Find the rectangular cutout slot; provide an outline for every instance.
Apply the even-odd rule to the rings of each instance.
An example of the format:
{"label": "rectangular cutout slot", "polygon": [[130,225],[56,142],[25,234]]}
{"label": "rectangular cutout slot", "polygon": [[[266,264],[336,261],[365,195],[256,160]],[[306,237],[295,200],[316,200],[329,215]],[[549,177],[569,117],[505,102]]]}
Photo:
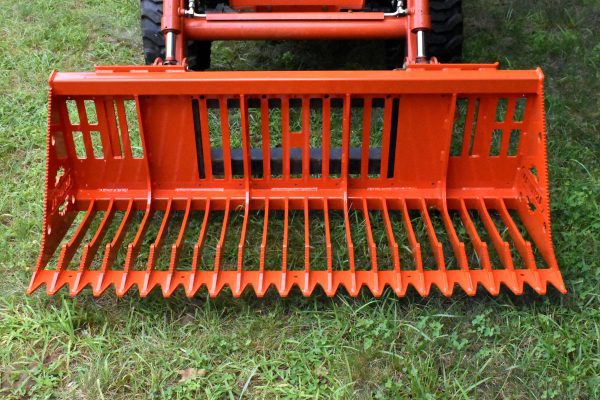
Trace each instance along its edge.
{"label": "rectangular cutout slot", "polygon": [[[331,99],[330,118],[330,129],[329,133],[330,147],[330,153],[329,176],[333,178],[337,178],[341,177],[341,167],[338,163],[333,163],[331,159],[331,154],[341,153],[343,129],[343,100],[338,98],[339,99]],[[325,131],[324,134],[328,134]]]}
{"label": "rectangular cutout slot", "polygon": [[126,114],[128,134],[131,147],[131,151],[133,159],[142,159],[144,156],[138,117],[136,104],[134,100],[125,100],[124,103]]}
{"label": "rectangular cutout slot", "polygon": [[472,123],[469,142],[468,153],[470,156],[473,155],[473,147],[475,135],[477,127],[480,101],[479,98],[475,99],[474,108],[474,112],[472,116]]}
{"label": "rectangular cutout slot", "polygon": [[80,131],[72,131],[72,136],[75,149],[74,148],[77,158],[80,159],[86,159],[87,157],[84,141],[83,137],[83,133]]}
{"label": "rectangular cutout slot", "polygon": [[507,107],[507,99],[505,98],[499,98],[497,103],[496,112],[496,121],[499,122],[504,122],[506,117]]}
{"label": "rectangular cutout slot", "polygon": [[289,123],[288,127],[290,133],[300,133],[303,131],[302,116],[302,99],[291,98],[289,101]]}
{"label": "rectangular cutout slot", "polygon": [[499,156],[500,154],[500,149],[502,141],[502,137],[503,133],[501,129],[494,129],[492,133],[489,155],[492,156]]}
{"label": "rectangular cutout slot", "polygon": [[78,108],[77,104],[75,100],[66,100],[65,103],[66,103],[69,122],[71,126],[80,125],[80,120],[79,115]]}
{"label": "rectangular cutout slot", "polygon": [[97,115],[95,102],[92,100],[84,100],[84,102],[86,113],[87,121],[89,125],[97,125],[98,123],[98,119]]}
{"label": "rectangular cutout slot", "polygon": [[510,156],[516,156],[518,152],[518,148],[521,135],[521,130],[519,129],[513,129],[512,131],[511,129],[507,155]]}
{"label": "rectangular cutout slot", "polygon": [[463,140],[464,136],[467,111],[468,100],[465,98],[459,98],[456,102],[456,109],[451,142],[450,156],[459,156],[462,154]]}
{"label": "rectangular cutout slot", "polygon": [[[311,155],[312,153],[312,149],[322,149],[323,145],[323,103],[321,99],[310,99],[310,141]],[[311,163],[310,168],[310,173],[312,178],[319,178],[322,174],[322,166],[317,163]]]}
{"label": "rectangular cutout slot", "polygon": [[[269,99],[269,133],[270,149],[281,149],[282,145],[282,122],[281,99]],[[271,161],[270,165],[271,171],[272,178],[282,178],[282,173],[281,162],[278,164],[271,156]],[[271,152],[272,156],[273,152]],[[280,157],[281,153],[279,153]]]}
{"label": "rectangular cutout slot", "polygon": [[[220,110],[218,101],[214,100],[207,100],[207,109],[209,129],[209,134],[211,150],[211,160],[215,161],[219,160],[219,156],[221,168],[213,168],[212,173],[214,178],[224,178],[223,157],[223,143]],[[217,152],[212,150],[218,150]]]}
{"label": "rectangular cutout slot", "polygon": [[517,99],[516,104],[514,116],[513,120],[515,121],[513,122],[522,122],[524,119],[525,111],[527,100],[525,97],[521,97]]}
{"label": "rectangular cutout slot", "polygon": [[101,133],[97,131],[91,131],[90,133],[93,151],[94,153],[94,157],[97,159],[103,159],[104,157],[104,152],[101,137]]}

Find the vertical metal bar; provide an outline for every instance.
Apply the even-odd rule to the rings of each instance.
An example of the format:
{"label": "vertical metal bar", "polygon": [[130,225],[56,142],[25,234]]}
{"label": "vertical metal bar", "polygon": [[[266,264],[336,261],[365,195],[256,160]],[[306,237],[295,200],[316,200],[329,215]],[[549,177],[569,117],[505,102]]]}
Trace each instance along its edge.
{"label": "vertical metal bar", "polygon": [[392,254],[395,273],[400,271],[400,261],[398,245],[395,239],[392,227],[390,218],[386,199],[381,198],[382,210],[384,223],[389,246],[392,250]]}
{"label": "vertical metal bar", "polygon": [[415,260],[416,270],[422,272],[423,270],[423,266],[420,245],[421,244],[417,242],[416,238],[409,215],[405,200],[400,198],[402,209],[402,216],[404,225],[407,232],[408,240],[411,247],[412,254]]}
{"label": "vertical metal bar", "polygon": [[95,200],[91,200],[85,215],[73,236],[69,241],[62,246],[56,270],[57,273],[61,271],[68,266],[77,249],[84,237],[97,212],[95,209]]}
{"label": "vertical metal bar", "polygon": [[165,213],[162,220],[157,236],[154,242],[150,247],[148,260],[147,265],[147,271],[149,272],[155,267],[156,261],[164,244],[167,235],[168,227],[172,212],[172,198],[169,197]]}
{"label": "vertical metal bar", "polygon": [[341,173],[341,177],[347,185],[348,178],[349,162],[350,129],[351,103],[351,98],[350,94],[346,94],[344,99],[343,110],[342,143]]}
{"label": "vertical metal bar", "polygon": [[224,180],[232,180],[231,152],[230,141],[229,114],[227,103],[227,99],[224,97],[219,97],[219,102],[221,125],[222,146],[223,150],[224,176]]}
{"label": "vertical metal bar", "polygon": [[209,219],[210,211],[210,199],[206,200],[205,208],[202,225],[200,230],[196,244],[194,245],[194,249],[192,265],[192,273],[196,273],[200,260],[199,262],[200,252],[202,251],[206,237],[207,227]]}
{"label": "vertical metal bar", "polygon": [[250,207],[248,203],[245,206],[243,223],[242,224],[240,239],[238,246],[237,263],[237,270],[238,274],[242,272],[243,266],[243,252],[246,239],[247,227],[249,212]]}
{"label": "vertical metal bar", "polygon": [[109,203],[103,219],[100,224],[96,232],[90,242],[84,245],[79,270],[82,271],[88,268],[97,252],[114,216],[116,209],[114,206],[114,199],[111,199]]}
{"label": "vertical metal bar", "polygon": [[134,201],[130,199],[126,211],[122,220],[112,241],[106,245],[101,268],[101,271],[104,272],[111,266],[118,250],[120,248],[131,221],[133,215]]}
{"label": "vertical metal bar", "polygon": [[123,152],[124,158],[130,159],[134,156],[132,156],[131,144],[129,136],[129,130],[123,98],[116,98],[115,101],[120,129],[121,138],[121,142],[123,147]]}
{"label": "vertical metal bar", "polygon": [[366,198],[363,198],[362,201],[363,214],[364,216],[367,234],[367,239],[369,247],[369,251],[371,260],[371,267],[373,272],[377,272],[378,270],[377,255],[376,246],[373,238],[370,220],[369,216],[369,212]]}
{"label": "vertical metal bar", "polygon": [[284,207],[284,229],[283,233],[282,256],[282,271],[284,275],[287,270],[287,261],[288,239],[289,213],[289,207],[288,198],[285,198]]}
{"label": "vertical metal bar", "polygon": [[423,60],[426,59],[426,53],[425,49],[426,45],[425,38],[425,31],[421,29],[417,31],[416,36],[417,34],[417,61]]}
{"label": "vertical metal bar", "polygon": [[361,175],[363,179],[368,178],[369,156],[371,127],[372,113],[372,104],[373,98],[369,96],[364,98],[363,115],[363,120],[361,158]]}
{"label": "vertical metal bar", "polygon": [[350,271],[353,273],[355,272],[355,264],[354,251],[354,247],[351,236],[351,231],[348,212],[348,207],[346,203],[344,206],[344,220],[345,224],[346,238],[348,250]]}
{"label": "vertical metal bar", "polygon": [[310,116],[310,98],[307,96],[303,96],[302,101],[302,120],[303,142],[302,168],[303,178],[306,183],[310,178],[310,139],[311,135]]}
{"label": "vertical metal bar", "polygon": [[527,267],[528,268],[533,270],[537,269],[533,250],[530,242],[525,240],[518,229],[514,221],[510,215],[503,200],[501,199],[496,199],[497,209],[503,222],[507,227],[510,235],[519,253],[525,262]]}
{"label": "vertical metal bar", "polygon": [[270,125],[269,110],[268,99],[262,97],[260,101],[261,117],[262,148],[263,156],[263,178],[266,180],[271,180],[270,154]]}
{"label": "vertical metal bar", "polygon": [[477,120],[477,124],[475,128],[475,132],[471,149],[471,155],[485,157],[489,156],[492,138],[493,127],[496,111],[496,99],[490,96],[485,96],[480,99]]}
{"label": "vertical metal bar", "polygon": [[246,184],[246,189],[249,190],[249,185],[251,174],[251,169],[250,146],[249,125],[248,120],[248,116],[247,101],[244,95],[240,95],[240,107],[241,129],[242,143],[243,159],[244,177]]}
{"label": "vertical metal bar", "polygon": [[439,208],[445,228],[447,232],[450,243],[457,259],[457,263],[462,270],[468,270],[468,267],[466,253],[464,245],[459,239],[451,220],[447,208],[443,206]]}
{"label": "vertical metal bar", "polygon": [[171,254],[169,266],[169,271],[173,272],[175,269],[178,262],[182,244],[184,239],[188,224],[189,218],[191,211],[191,198],[188,198],[186,202],[186,206],[184,214],[178,236],[175,243],[172,245],[172,249]]}
{"label": "vertical metal bar", "polygon": [[[117,116],[115,112],[114,100],[110,99],[105,99],[101,101],[96,99],[96,104],[99,128],[102,131],[108,135],[110,146],[109,152],[105,150],[112,158],[121,158],[123,154],[121,146],[121,140],[119,134],[119,129],[117,126]],[[107,158],[106,154],[104,158]]]}
{"label": "vertical metal bar", "polygon": [[305,238],[305,270],[307,274],[310,269],[310,242],[309,238],[310,236],[310,232],[309,223],[310,225],[309,213],[308,198],[305,197],[303,202],[304,214],[304,224],[305,230],[304,228]]}
{"label": "vertical metal bar", "polygon": [[381,158],[380,175],[383,179],[383,177],[387,177],[389,160],[390,139],[392,127],[393,99],[389,98],[386,98],[384,108],[384,119],[382,141],[381,154]]}
{"label": "vertical metal bar", "polygon": [[507,269],[512,270],[514,269],[512,258],[510,252],[510,247],[507,242],[503,241],[492,220],[488,212],[483,199],[477,198],[475,201],[476,206],[480,215],[485,228],[488,233],[503,264]]}
{"label": "vertical metal bar", "polygon": [[260,248],[260,253],[259,270],[261,274],[264,273],[265,265],[265,256],[267,241],[268,228],[269,210],[269,199],[266,197],[265,202],[264,218],[263,231],[262,238]]}
{"label": "vertical metal bar", "polygon": [[265,200],[264,218],[262,238],[260,248],[259,270],[258,283],[255,289],[257,295],[261,296],[264,292],[263,286],[264,286],[265,257],[267,243],[268,227],[269,211],[269,200],[267,197]]}
{"label": "vertical metal bar", "polygon": [[150,224],[154,210],[152,210],[149,203],[146,208],[145,214],[139,227],[133,242],[128,245],[126,259],[124,268],[124,272],[127,273],[135,262],[140,250],[142,244],[142,240]]}
{"label": "vertical metal bar", "polygon": [[217,243],[214,270],[215,273],[218,273],[220,269],[221,257],[222,247],[223,247],[226,236],[228,221],[230,210],[230,198],[227,198],[226,201],[225,212],[221,230],[219,242]]}
{"label": "vertical metal bar", "polygon": [[329,180],[330,149],[331,129],[331,99],[327,96],[323,98],[322,121],[322,180]]}
{"label": "vertical metal bar", "polygon": [[477,101],[477,97],[470,96],[467,100],[467,104],[466,117],[464,126],[461,156],[468,156],[473,134],[473,126],[475,119],[476,108],[475,106]]}
{"label": "vertical metal bar", "polygon": [[387,200],[385,198],[381,198],[382,211],[385,228],[389,246],[392,250],[393,266],[394,275],[396,280],[395,285],[393,288],[397,293],[401,293],[402,287],[402,278],[400,270],[400,261],[398,245],[395,239],[392,227],[387,204]]}
{"label": "vertical metal bar", "polygon": [[499,152],[499,156],[507,156],[510,142],[511,130],[512,122],[514,115],[517,100],[513,97],[508,99],[507,110],[506,109],[505,119],[503,124],[505,128],[503,131],[501,144]]}
{"label": "vertical metal bar", "polygon": [[328,201],[327,198],[323,198],[324,219],[325,229],[326,249],[327,261],[327,265],[328,283],[326,288],[326,293],[330,293],[332,289],[333,285],[332,278],[332,252],[331,237],[329,219]]}
{"label": "vertical metal bar", "polygon": [[93,101],[94,107],[96,111],[97,122],[97,126],[96,130],[98,131],[100,135],[103,152],[103,158],[106,159],[114,158],[115,155],[120,155],[121,152],[115,153],[113,147],[113,139],[106,123],[106,117],[105,102],[101,100],[94,99]]}
{"label": "vertical metal bar", "polygon": [[208,118],[208,113],[207,102],[205,98],[201,97],[198,101],[200,122],[201,138],[203,153],[203,158],[205,175],[206,179],[211,180],[213,179],[212,166],[211,156],[210,129]]}
{"label": "vertical metal bar", "polygon": [[79,127],[82,133],[83,140],[87,158],[91,159],[95,158],[91,136],[89,124],[87,118],[87,114],[83,100],[77,97],[76,102],[80,123]]}
{"label": "vertical metal bar", "polygon": [[[243,253],[246,237],[248,219],[249,211],[250,207],[248,202],[245,202],[245,208],[244,217],[241,231],[240,240],[238,246],[237,260],[237,264],[236,281],[235,288],[232,288],[234,295],[241,294],[241,285],[243,265]],[[246,176],[249,177],[249,175]]]}
{"label": "vertical metal bar", "polygon": [[63,135],[63,138],[65,142],[66,151],[67,151],[69,159],[77,159],[77,154],[73,137],[73,133],[74,129],[70,121],[69,112],[66,100],[63,100],[57,104],[61,122],[62,121],[67,121],[69,122],[64,124],[65,131]]}
{"label": "vertical metal bar", "polygon": [[289,103],[290,99],[286,96],[281,98],[282,114],[282,118],[281,122],[282,126],[281,133],[282,131],[282,176],[284,180],[288,180],[290,177],[290,147],[289,126],[290,118]]}
{"label": "vertical metal bar", "polygon": [[444,259],[442,244],[438,240],[434,228],[427,210],[427,206],[424,199],[420,198],[419,202],[421,209],[421,214],[425,223],[432,250],[433,250],[437,264],[438,264],[439,270],[444,271],[446,270]]}
{"label": "vertical metal bar", "polygon": [[459,201],[459,214],[471,241],[479,258],[481,265],[484,270],[491,271],[491,265],[489,255],[489,251],[486,243],[482,241],[468,213],[463,199],[461,198]]}

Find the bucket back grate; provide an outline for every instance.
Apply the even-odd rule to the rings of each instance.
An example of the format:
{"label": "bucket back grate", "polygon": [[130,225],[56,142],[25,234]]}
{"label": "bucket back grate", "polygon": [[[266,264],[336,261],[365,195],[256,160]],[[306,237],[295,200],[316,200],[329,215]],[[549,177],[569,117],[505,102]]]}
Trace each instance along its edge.
{"label": "bucket back grate", "polygon": [[214,297],[226,286],[237,297],[249,287],[260,297],[271,287],[285,297],[295,285],[306,296],[318,287],[331,297],[342,286],[353,297],[365,286],[377,297],[388,287],[401,297],[411,287],[424,296],[435,286],[448,297],[457,285],[472,296],[480,285],[495,296],[503,285],[520,295],[526,284],[542,295],[550,284],[562,292],[566,291],[551,246],[542,82],[540,71],[499,71],[491,66],[445,68],[430,66],[402,71],[374,72],[180,73],[176,68],[154,67],[147,71],[105,70],[84,74],[54,74],[50,84],[47,179],[42,247],[29,292],[45,284],[49,295],[66,286],[73,296],[88,286],[96,296],[113,286],[119,296],[136,287],[143,297],[158,287],[167,297],[180,287],[189,297],[204,289]]}

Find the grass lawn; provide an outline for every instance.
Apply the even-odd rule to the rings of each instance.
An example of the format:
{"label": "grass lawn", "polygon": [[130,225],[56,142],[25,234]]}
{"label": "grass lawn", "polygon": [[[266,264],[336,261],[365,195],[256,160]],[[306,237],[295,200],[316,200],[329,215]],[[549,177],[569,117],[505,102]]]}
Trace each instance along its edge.
{"label": "grass lawn", "polygon": [[[553,290],[545,298],[529,293],[519,298],[504,292],[496,298],[482,293],[471,299],[460,292],[449,300],[436,293],[425,299],[413,294],[400,300],[388,291],[380,300],[366,294],[356,299],[343,295],[330,299],[321,294],[307,299],[296,295],[282,300],[274,295],[260,300],[249,294],[236,301],[226,294],[211,301],[204,295],[189,301],[182,294],[166,300],[156,292],[145,300],[134,294],[118,300],[112,291],[96,300],[87,292],[72,300],[64,291],[49,299],[42,290],[28,298],[24,293],[38,254],[42,216],[46,121],[46,81],[52,69],[64,71],[90,70],[93,64],[142,64],[137,0],[36,0],[22,1],[0,0],[0,287],[0,398],[116,399],[147,398],[480,398],[591,399],[600,397],[600,9],[597,0],[470,1],[465,4],[466,62],[501,62],[503,68],[543,68],[546,76],[549,166],[555,251],[569,291],[564,297]],[[318,43],[232,43],[214,43],[213,69],[308,69],[378,67],[383,62],[382,47],[376,44],[337,45]]]}

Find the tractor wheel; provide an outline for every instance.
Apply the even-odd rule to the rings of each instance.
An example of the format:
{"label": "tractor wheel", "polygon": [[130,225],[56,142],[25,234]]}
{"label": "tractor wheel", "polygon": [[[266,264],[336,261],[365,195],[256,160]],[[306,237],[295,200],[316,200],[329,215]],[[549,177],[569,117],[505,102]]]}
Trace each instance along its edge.
{"label": "tractor wheel", "polygon": [[435,56],[441,63],[453,63],[460,62],[462,57],[463,35],[463,17],[461,0],[429,0],[432,25],[432,29],[426,35],[427,48],[428,56]]}
{"label": "tractor wheel", "polygon": [[[149,65],[153,63],[157,57],[165,58],[165,48],[164,37],[161,28],[161,23],[163,4],[163,0],[141,0],[141,23],[145,63]],[[211,41],[192,41],[188,43],[187,52],[187,62],[190,69],[195,70],[204,70],[210,68],[211,46]]]}
{"label": "tractor wheel", "polygon": [[[429,0],[432,26],[431,30],[426,33],[426,49],[428,57],[436,57],[439,62],[446,63],[455,63],[460,62],[462,57],[463,35],[463,17],[461,0]],[[386,41],[386,63],[389,68],[397,68],[401,67],[405,56],[405,44],[404,39],[402,41],[392,40]]]}

